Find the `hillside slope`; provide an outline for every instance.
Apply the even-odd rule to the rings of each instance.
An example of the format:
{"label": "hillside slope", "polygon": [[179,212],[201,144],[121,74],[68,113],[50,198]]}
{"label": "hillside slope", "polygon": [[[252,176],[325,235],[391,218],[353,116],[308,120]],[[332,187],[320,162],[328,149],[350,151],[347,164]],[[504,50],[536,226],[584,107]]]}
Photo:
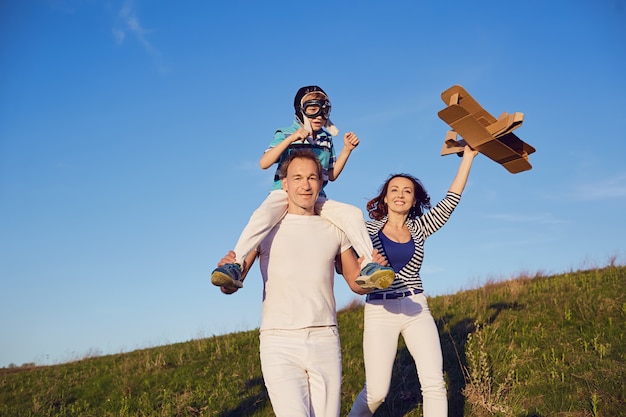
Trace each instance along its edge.
{"label": "hillside slope", "polygon": [[[512,280],[488,284],[480,288],[429,299],[431,309],[439,326],[449,392],[451,416],[513,415],[518,416],[624,416],[626,373],[626,266],[610,266],[606,268],[572,272],[555,276],[520,277]],[[273,416],[263,383],[258,356],[258,331],[249,331],[107,356],[91,358],[60,365],[31,368],[0,369],[0,416]],[[361,347],[363,307],[356,303],[340,312],[339,320],[344,361],[344,375],[342,409],[345,415],[362,386],[364,375]],[[421,398],[413,361],[400,339],[390,395],[375,416],[421,416]]]}

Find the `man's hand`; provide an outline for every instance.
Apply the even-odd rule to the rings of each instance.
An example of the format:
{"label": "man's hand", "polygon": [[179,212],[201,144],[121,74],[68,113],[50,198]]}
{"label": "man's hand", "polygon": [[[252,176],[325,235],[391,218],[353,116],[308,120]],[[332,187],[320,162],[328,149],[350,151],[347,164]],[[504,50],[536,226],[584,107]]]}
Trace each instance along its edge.
{"label": "man's hand", "polygon": [[388,262],[386,258],[375,249],[374,249],[372,253],[372,260],[373,262],[383,266],[388,266]]}
{"label": "man's hand", "polygon": [[234,287],[227,287],[221,286],[223,287],[220,287],[222,293],[229,295],[234,293],[240,288]]}
{"label": "man's hand", "polygon": [[[231,250],[218,262],[217,266],[220,267],[226,264],[233,263],[237,262],[236,261],[236,256],[235,252]],[[240,288],[232,286],[225,287],[227,286],[224,286],[220,287],[220,288],[223,294],[232,294],[238,290]]]}
{"label": "man's hand", "polygon": [[[373,248],[372,255],[372,261],[373,263],[377,263],[382,266],[389,266],[387,260],[383,255],[379,254],[377,250]],[[359,265],[361,265],[365,259],[365,257],[361,256],[363,257],[358,258],[357,262],[358,261]],[[337,271],[340,273],[342,272]]]}
{"label": "man's hand", "polygon": [[231,250],[218,262],[217,266],[220,267],[226,264],[231,263],[235,263],[236,261],[236,256],[235,252]]}

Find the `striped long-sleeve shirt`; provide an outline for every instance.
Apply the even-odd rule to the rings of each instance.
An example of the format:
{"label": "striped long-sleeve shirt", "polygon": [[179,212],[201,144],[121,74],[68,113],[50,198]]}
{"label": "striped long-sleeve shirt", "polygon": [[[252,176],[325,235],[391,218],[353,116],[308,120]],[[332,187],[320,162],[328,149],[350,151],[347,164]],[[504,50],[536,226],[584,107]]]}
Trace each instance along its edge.
{"label": "striped long-sleeve shirt", "polygon": [[[376,290],[371,293],[377,293],[400,292],[408,290],[419,290],[423,291],[423,287],[420,272],[424,254],[424,244],[426,239],[442,227],[447,221],[460,200],[461,196],[452,192],[448,192],[445,198],[440,201],[436,206],[421,216],[415,219],[407,219],[406,223],[409,229],[414,245],[414,252],[409,262],[398,271],[392,284],[389,288],[382,290]],[[367,228],[374,247],[379,253],[388,258],[378,234],[387,221],[387,217],[380,220],[370,221],[367,222]]]}

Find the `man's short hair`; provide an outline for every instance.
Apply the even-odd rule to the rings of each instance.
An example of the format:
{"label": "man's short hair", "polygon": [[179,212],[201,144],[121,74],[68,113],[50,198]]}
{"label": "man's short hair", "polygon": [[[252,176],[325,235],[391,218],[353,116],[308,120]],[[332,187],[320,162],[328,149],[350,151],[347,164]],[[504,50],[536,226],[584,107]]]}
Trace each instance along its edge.
{"label": "man's short hair", "polygon": [[316,154],[312,150],[308,149],[296,149],[291,151],[281,164],[279,170],[278,175],[281,180],[287,177],[287,172],[289,166],[293,160],[299,158],[304,159],[308,159],[313,160],[316,165],[319,179],[321,180],[323,176],[323,169],[321,163]]}

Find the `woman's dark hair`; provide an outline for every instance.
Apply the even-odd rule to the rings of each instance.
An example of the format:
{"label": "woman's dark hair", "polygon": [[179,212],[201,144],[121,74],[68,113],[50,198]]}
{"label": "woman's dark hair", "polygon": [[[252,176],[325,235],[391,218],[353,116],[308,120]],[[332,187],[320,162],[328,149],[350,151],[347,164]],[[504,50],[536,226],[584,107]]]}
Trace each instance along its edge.
{"label": "woman's dark hair", "polygon": [[378,196],[368,202],[366,206],[370,218],[374,220],[379,220],[385,217],[388,213],[387,204],[383,201],[387,193],[390,181],[399,177],[408,179],[413,183],[414,189],[414,196],[416,201],[415,205],[411,207],[408,216],[410,219],[414,219],[424,214],[424,211],[431,208],[430,198],[421,182],[415,177],[411,175],[402,173],[400,174],[394,174],[389,177],[380,188]]}

